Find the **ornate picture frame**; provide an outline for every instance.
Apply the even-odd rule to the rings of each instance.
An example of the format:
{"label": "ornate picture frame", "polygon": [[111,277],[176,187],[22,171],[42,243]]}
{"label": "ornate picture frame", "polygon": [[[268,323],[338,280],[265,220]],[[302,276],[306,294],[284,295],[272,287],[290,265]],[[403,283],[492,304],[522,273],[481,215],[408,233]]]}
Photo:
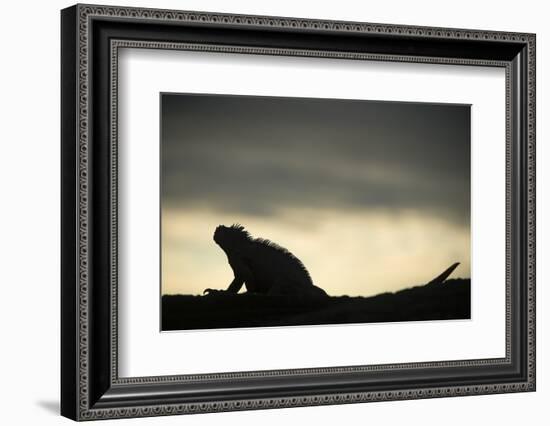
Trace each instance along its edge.
{"label": "ornate picture frame", "polygon": [[[74,420],[86,420],[365,402],[530,391],[535,391],[535,34],[347,22],[89,5],[77,5],[61,11],[62,91],[61,151],[62,175],[61,390],[61,414]],[[118,348],[118,220],[117,127],[118,53],[121,48],[176,50],[377,61],[498,67],[505,70],[506,78],[506,233],[506,328],[505,357],[349,366],[331,365],[327,367],[120,378]]]}

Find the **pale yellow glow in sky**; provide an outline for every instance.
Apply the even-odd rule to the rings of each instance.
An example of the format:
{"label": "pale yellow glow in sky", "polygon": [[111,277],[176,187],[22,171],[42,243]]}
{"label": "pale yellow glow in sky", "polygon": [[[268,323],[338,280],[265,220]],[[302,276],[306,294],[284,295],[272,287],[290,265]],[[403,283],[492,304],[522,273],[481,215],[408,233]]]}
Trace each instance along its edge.
{"label": "pale yellow glow in sky", "polygon": [[470,231],[468,226],[445,221],[425,213],[403,210],[398,212],[383,210],[366,212],[322,209],[291,209],[280,211],[274,216],[257,216],[215,212],[209,209],[182,209],[162,207],[162,294],[201,294],[205,288],[225,289],[234,277],[224,252],[212,240],[215,227],[221,224],[230,225],[238,221],[255,237],[267,238],[286,248],[301,260],[309,271],[314,283],[332,295],[367,296],[394,291],[428,282],[454,262],[462,263],[450,278],[470,277]]}

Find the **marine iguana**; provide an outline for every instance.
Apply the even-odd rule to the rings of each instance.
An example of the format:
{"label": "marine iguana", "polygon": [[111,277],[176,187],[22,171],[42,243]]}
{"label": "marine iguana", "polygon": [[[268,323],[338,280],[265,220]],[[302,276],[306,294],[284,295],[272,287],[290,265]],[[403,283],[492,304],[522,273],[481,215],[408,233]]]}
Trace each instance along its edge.
{"label": "marine iguana", "polygon": [[235,224],[229,227],[221,225],[216,228],[213,238],[226,254],[234,275],[234,279],[226,290],[217,290],[208,288],[203,291],[208,294],[223,292],[236,294],[245,285],[247,292],[252,293],[271,295],[298,295],[306,297],[328,297],[327,293],[322,289],[314,285],[309,273],[301,261],[285,248],[269,240],[260,238],[253,238],[247,230],[240,224]]}

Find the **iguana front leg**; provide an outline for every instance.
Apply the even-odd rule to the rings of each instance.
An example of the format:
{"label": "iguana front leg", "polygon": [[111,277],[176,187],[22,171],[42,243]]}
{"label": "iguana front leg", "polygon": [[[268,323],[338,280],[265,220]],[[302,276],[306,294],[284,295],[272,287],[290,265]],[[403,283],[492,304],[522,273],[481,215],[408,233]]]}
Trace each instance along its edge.
{"label": "iguana front leg", "polygon": [[243,285],[244,284],[244,280],[240,278],[236,277],[234,279],[226,290],[220,290],[208,288],[204,290],[203,294],[228,293],[237,294]]}
{"label": "iguana front leg", "polygon": [[234,278],[226,290],[218,290],[207,288],[209,289],[204,290],[203,294],[226,293],[237,294],[244,284],[245,281],[250,278],[251,274],[249,267],[246,264],[240,257],[236,256],[228,256],[228,261],[233,272]]}

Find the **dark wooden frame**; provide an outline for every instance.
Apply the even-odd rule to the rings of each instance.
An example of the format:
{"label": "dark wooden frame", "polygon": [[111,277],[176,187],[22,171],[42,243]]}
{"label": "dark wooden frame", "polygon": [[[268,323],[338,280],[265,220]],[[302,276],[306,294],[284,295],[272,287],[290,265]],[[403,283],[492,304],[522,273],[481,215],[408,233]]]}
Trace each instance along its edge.
{"label": "dark wooden frame", "polygon": [[[535,391],[535,35],[531,34],[236,15],[81,5],[76,5],[61,12],[62,85],[61,150],[62,172],[61,395],[61,414],[79,420],[360,402],[525,391]],[[330,366],[314,369],[263,371],[201,375],[119,378],[117,362],[117,215],[116,122],[117,48],[124,47],[226,51],[247,54],[314,56],[358,60],[377,60],[495,66],[506,68],[507,151],[506,272],[507,349],[505,358],[368,366]]]}

